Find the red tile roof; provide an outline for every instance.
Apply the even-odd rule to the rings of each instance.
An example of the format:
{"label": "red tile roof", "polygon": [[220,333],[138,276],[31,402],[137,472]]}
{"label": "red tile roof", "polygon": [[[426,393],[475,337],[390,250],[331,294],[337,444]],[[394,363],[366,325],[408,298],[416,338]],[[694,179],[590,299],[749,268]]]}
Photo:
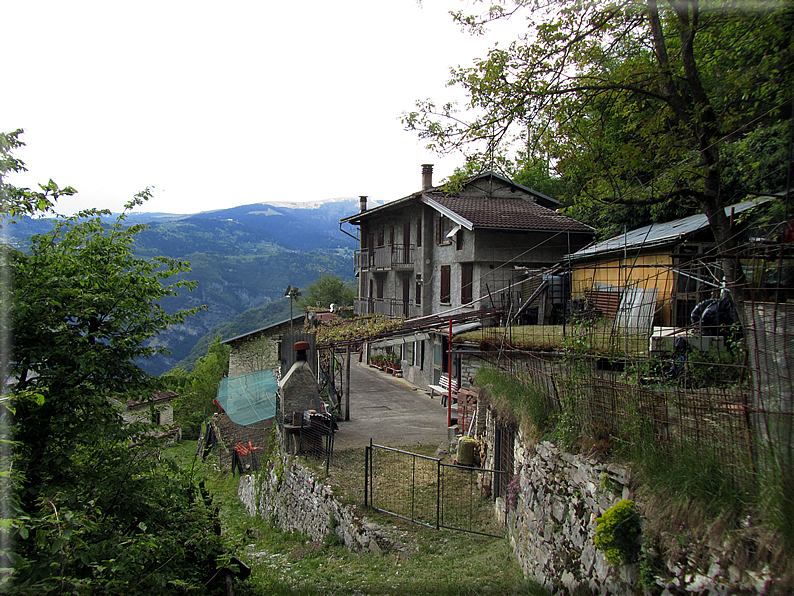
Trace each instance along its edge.
{"label": "red tile roof", "polygon": [[477,228],[581,232],[590,233],[594,230],[585,224],[526,199],[518,198],[495,198],[467,196],[447,196],[439,192],[427,193],[433,200],[470,221]]}

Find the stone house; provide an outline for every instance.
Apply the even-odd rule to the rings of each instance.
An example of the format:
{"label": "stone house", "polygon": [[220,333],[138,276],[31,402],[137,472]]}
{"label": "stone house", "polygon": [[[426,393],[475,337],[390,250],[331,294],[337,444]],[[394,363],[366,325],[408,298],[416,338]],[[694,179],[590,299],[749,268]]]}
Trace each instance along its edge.
{"label": "stone house", "polygon": [[132,400],[127,402],[122,414],[122,418],[126,423],[138,422],[142,422],[154,424],[160,426],[169,426],[174,422],[172,401],[178,397],[178,394],[172,391],[154,391],[151,400]]}
{"label": "stone house", "polygon": [[[556,265],[564,255],[590,244],[594,234],[591,227],[555,211],[560,202],[490,171],[468,178],[454,192],[432,184],[432,165],[424,165],[422,171],[422,190],[403,198],[368,210],[366,197],[361,197],[360,212],[339,221],[359,227],[359,247],[355,254],[355,271],[358,278],[358,297],[355,302],[355,315],[378,314],[409,319],[434,315],[457,315],[476,310],[493,302],[516,304],[521,297],[520,279],[530,271],[541,271]],[[438,383],[441,374],[447,374],[447,334],[425,334],[401,346],[403,375],[416,385]]]}
{"label": "stone house", "polygon": [[114,398],[113,402],[121,406],[121,415],[124,423],[144,423],[152,425],[151,434],[161,437],[169,437],[169,440],[181,440],[181,428],[174,423],[173,401],[180,396],[172,391],[154,391],[150,399],[129,400],[123,405]]}
{"label": "stone house", "polygon": [[276,370],[279,366],[279,344],[282,334],[289,333],[291,324],[294,329],[299,331],[303,329],[305,314],[302,312],[291,319],[289,317],[283,320],[259,329],[220,342],[230,347],[229,368],[229,377],[268,369]]}

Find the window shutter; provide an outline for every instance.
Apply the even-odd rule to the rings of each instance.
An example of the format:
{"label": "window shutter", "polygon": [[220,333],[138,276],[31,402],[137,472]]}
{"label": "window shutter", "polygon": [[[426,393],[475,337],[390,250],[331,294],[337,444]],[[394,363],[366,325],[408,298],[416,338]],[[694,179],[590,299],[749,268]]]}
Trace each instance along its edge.
{"label": "window shutter", "polygon": [[440,302],[445,303],[450,303],[451,296],[450,271],[450,265],[441,265],[441,278],[440,282],[441,286],[440,295]]}

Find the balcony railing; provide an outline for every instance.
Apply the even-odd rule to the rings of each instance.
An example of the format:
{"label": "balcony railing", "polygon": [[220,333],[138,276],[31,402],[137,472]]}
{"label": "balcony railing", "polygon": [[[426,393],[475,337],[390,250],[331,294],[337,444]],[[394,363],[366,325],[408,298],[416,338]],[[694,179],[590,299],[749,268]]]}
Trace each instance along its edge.
{"label": "balcony railing", "polygon": [[413,301],[406,301],[388,298],[383,299],[373,298],[363,298],[354,300],[354,315],[380,314],[388,318],[396,318],[403,317],[408,318],[417,314],[419,308],[414,306]]}
{"label": "balcony railing", "polygon": [[383,246],[372,249],[360,249],[355,252],[354,263],[356,270],[363,270],[376,269],[380,270],[413,268],[414,245],[394,245],[392,246]]}

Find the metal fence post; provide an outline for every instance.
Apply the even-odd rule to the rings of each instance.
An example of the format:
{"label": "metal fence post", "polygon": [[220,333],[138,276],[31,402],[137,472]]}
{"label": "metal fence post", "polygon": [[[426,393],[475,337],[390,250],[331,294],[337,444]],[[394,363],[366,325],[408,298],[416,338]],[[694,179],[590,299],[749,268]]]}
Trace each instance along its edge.
{"label": "metal fence post", "polygon": [[440,513],[441,491],[441,484],[442,480],[441,473],[441,463],[440,458],[437,462],[437,481],[436,485],[437,491],[436,518],[436,530],[439,530],[440,526]]}
{"label": "metal fence post", "polygon": [[369,485],[369,463],[371,455],[371,441],[369,446],[365,446],[365,455],[364,486],[364,505],[366,509],[369,505],[368,495]]}

